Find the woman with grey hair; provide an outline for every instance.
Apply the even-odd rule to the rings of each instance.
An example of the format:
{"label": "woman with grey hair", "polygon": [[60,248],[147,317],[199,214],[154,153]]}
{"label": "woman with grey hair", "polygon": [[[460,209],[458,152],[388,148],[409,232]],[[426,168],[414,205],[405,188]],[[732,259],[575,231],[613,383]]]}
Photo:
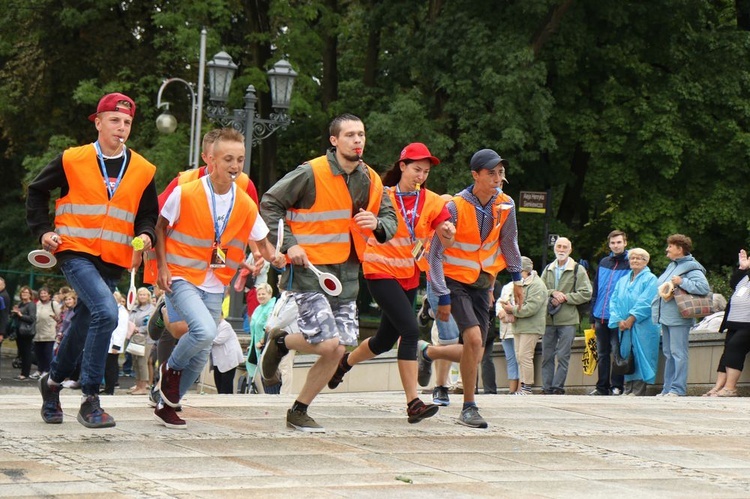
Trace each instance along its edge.
{"label": "woman with grey hair", "polygon": [[537,343],[545,332],[548,295],[548,291],[546,285],[533,269],[532,259],[522,256],[523,300],[521,308],[509,302],[502,302],[502,307],[506,314],[511,314],[516,317],[514,336],[514,345],[516,357],[520,372],[521,387],[514,395],[531,395],[534,382],[534,355]]}
{"label": "woman with grey hair", "polygon": [[624,395],[645,396],[648,384],[654,384],[657,371],[659,348],[659,326],[654,324],[651,319],[651,303],[657,293],[657,279],[648,266],[650,254],[642,248],[633,248],[627,253],[631,271],[617,281],[610,302],[610,312],[609,327],[620,331],[620,354],[624,359],[633,351],[635,370],[632,374],[625,375]]}

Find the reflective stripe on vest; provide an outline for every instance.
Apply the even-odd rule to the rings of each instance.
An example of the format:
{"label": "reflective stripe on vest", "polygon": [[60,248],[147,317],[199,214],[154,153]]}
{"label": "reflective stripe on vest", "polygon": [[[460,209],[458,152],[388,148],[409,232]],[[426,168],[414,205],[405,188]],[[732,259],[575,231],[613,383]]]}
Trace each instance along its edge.
{"label": "reflective stripe on vest", "polygon": [[69,189],[67,194],[56,201],[55,214],[55,230],[64,237],[57,251],[75,251],[98,256],[102,261],[127,268],[131,265],[133,251],[130,243],[134,235],[134,223],[142,195],[153,178],[156,168],[137,153],[128,149],[128,164],[119,186],[112,199],[108,199],[108,193],[105,187],[94,144],[67,149],[63,154],[62,162]]}
{"label": "reflective stripe on vest", "polygon": [[[310,161],[315,184],[315,201],[309,209],[290,209],[286,211],[285,219],[299,245],[304,248],[308,258],[314,264],[336,264],[345,262],[348,258],[353,240],[358,256],[362,258],[366,242],[372,231],[360,229],[353,223],[351,194],[342,175],[334,175],[326,156],[321,156]],[[378,215],[382,194],[382,183],[379,176],[367,166],[370,179],[370,186],[367,210]]]}
{"label": "reflective stripe on vest", "polygon": [[[363,260],[363,273],[368,274],[386,274],[398,279],[404,279],[413,276],[415,261],[412,253],[415,243],[412,239],[402,214],[398,206],[394,188],[385,188],[397,213],[398,226],[394,237],[384,243],[378,243],[374,236],[369,238]],[[434,233],[432,226],[434,220],[440,215],[446,202],[440,196],[424,188],[424,202],[414,229],[416,239],[422,241],[425,246],[425,255],[427,254],[428,244]],[[427,259],[424,255],[417,263],[421,271],[427,270]]]}
{"label": "reflective stripe on vest", "polygon": [[457,212],[456,235],[454,245],[444,251],[444,275],[457,281],[468,284],[474,283],[478,278],[481,270],[494,276],[507,266],[499,244],[499,234],[510,213],[511,199],[502,192],[496,199],[492,207],[494,219],[498,221],[490,232],[484,242],[480,240],[480,230],[476,217],[476,206],[459,196],[453,197]]}
{"label": "reflective stripe on vest", "polygon": [[[205,281],[213,251],[214,227],[206,191],[202,179],[181,185],[180,215],[176,224],[167,232],[166,245],[166,260],[170,271],[173,275],[182,277],[198,287]],[[212,269],[214,274],[225,286],[229,283],[245,256],[245,246],[258,215],[257,207],[248,195],[237,186],[235,194],[235,202],[225,230],[221,238],[221,246],[226,249],[226,267]]]}

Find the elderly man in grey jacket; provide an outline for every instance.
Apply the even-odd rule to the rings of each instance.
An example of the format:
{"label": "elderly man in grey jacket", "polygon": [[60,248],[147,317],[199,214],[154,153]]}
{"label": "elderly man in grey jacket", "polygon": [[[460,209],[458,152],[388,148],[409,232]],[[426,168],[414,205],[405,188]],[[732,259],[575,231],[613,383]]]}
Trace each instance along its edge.
{"label": "elderly man in grey jacket", "polygon": [[545,332],[542,340],[543,354],[542,369],[543,393],[560,395],[565,393],[565,383],[568,371],[571,348],[580,319],[577,305],[587,303],[592,298],[592,287],[585,269],[571,258],[572,245],[569,239],[560,236],[555,243],[554,248],[556,259],[544,269],[541,277],[548,289],[549,301]]}

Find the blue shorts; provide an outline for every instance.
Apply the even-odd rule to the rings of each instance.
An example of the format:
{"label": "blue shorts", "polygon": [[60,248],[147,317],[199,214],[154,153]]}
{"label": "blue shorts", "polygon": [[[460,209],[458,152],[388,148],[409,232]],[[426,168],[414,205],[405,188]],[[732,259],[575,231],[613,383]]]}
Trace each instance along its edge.
{"label": "blue shorts", "polygon": [[[452,315],[451,315],[448,322],[435,319],[435,324],[437,324],[439,344],[443,345],[454,344],[458,343],[459,334],[460,334],[458,327]],[[438,305],[438,297],[434,293],[431,285],[429,281],[427,281],[427,295],[428,301],[433,312],[433,314],[437,311]]]}

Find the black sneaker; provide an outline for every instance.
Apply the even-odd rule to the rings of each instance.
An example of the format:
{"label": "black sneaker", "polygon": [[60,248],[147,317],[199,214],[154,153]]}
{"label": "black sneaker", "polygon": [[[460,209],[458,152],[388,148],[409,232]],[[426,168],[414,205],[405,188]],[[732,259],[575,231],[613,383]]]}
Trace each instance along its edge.
{"label": "black sneaker", "polygon": [[317,423],[305,412],[289,409],[287,413],[287,426],[304,432],[315,433],[324,433],[325,429]]}
{"label": "black sneaker", "polygon": [[39,379],[39,389],[43,399],[43,404],[41,410],[41,416],[45,423],[50,424],[61,424],[63,421],[63,413],[60,402],[59,397],[62,386],[58,385],[52,387],[48,385],[49,374],[46,374]]}
{"label": "black sneaker", "polygon": [[432,319],[430,315],[430,305],[426,294],[423,298],[422,305],[418,313],[418,322],[421,327],[426,327]]}
{"label": "black sneaker", "polygon": [[78,422],[88,428],[103,428],[114,427],[116,424],[114,419],[100,407],[99,395],[87,395],[85,400],[81,405],[77,418]]}
{"label": "black sneaker", "polygon": [[420,400],[417,400],[412,406],[407,408],[408,423],[413,424],[417,423],[425,419],[434,416],[439,411],[439,405],[427,404]]}
{"label": "black sneaker", "polygon": [[168,363],[166,362],[160,366],[160,377],[157,385],[163,402],[168,405],[174,408],[178,406],[180,399],[179,390],[182,371],[177,371],[169,368]]}
{"label": "black sneaker", "polygon": [[447,386],[435,386],[433,393],[433,403],[439,406],[444,406],[446,407],[450,405],[449,391]]}
{"label": "black sneaker", "polygon": [[279,365],[284,356],[288,354],[288,349],[283,353],[277,342],[278,338],[283,337],[289,334],[277,328],[275,328],[270,331],[268,339],[262,352],[260,358],[261,376],[263,380],[270,380],[275,376]]}
{"label": "black sneaker", "polygon": [[418,343],[418,349],[417,353],[418,361],[418,381],[420,386],[427,386],[430,382],[432,374],[432,360],[428,360],[425,356],[425,351],[429,345],[427,341],[420,340]]}
{"label": "black sneaker", "polygon": [[589,393],[589,395],[594,396],[605,396],[609,395],[609,392],[606,393],[602,392],[601,392],[597,389],[596,389]]}
{"label": "black sneaker", "polygon": [[159,403],[155,409],[154,414],[154,419],[165,426],[165,427],[173,429],[186,429],[186,422],[177,415],[175,409],[163,403]]}
{"label": "black sneaker", "polygon": [[162,313],[163,308],[165,305],[165,296],[162,294],[156,303],[154,311],[149,318],[147,325],[147,330],[150,337],[153,341],[158,341],[161,337],[165,328]]}
{"label": "black sneaker", "polygon": [[345,364],[348,357],[350,353],[345,353],[339,363],[337,369],[329,381],[327,385],[329,389],[333,390],[338,387],[341,382],[342,382],[345,375],[349,369],[346,369],[347,366]]}

